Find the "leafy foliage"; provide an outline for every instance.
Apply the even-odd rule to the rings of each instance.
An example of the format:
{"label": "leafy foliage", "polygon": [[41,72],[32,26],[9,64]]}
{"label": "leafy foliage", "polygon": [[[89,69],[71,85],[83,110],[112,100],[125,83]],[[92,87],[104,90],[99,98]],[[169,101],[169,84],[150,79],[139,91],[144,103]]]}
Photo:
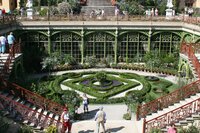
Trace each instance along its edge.
{"label": "leafy foliage", "polygon": [[161,129],[156,128],[152,128],[150,131],[150,133],[162,133]]}
{"label": "leafy foliage", "polygon": [[78,14],[79,14],[81,10],[81,6],[79,0],[69,0],[69,4],[70,4],[73,11],[73,13]]}
{"label": "leafy foliage", "polygon": [[51,125],[46,129],[45,133],[57,133],[58,131],[57,127],[53,125]]}
{"label": "leafy foliage", "polygon": [[69,14],[71,11],[71,5],[70,4],[66,2],[61,2],[63,3],[59,3],[58,6],[58,10],[60,14]]}
{"label": "leafy foliage", "polygon": [[50,14],[50,15],[54,15],[59,13],[57,7],[53,6],[51,6],[49,10]]}
{"label": "leafy foliage", "polygon": [[42,65],[42,69],[46,69],[50,71],[51,69],[52,71],[54,67],[59,64],[59,62],[57,56],[52,55],[49,57],[43,58]]}
{"label": "leafy foliage", "polygon": [[95,56],[86,56],[85,61],[85,63],[89,65],[89,67],[95,67],[98,62],[98,61]]}
{"label": "leafy foliage", "polygon": [[102,84],[106,79],[107,78],[107,74],[105,72],[101,71],[102,72],[97,72],[95,75],[96,79]]}
{"label": "leafy foliage", "polygon": [[63,58],[66,64],[67,63],[70,65],[77,65],[77,60],[76,62],[75,58],[70,55],[67,54],[63,56],[65,57]]}
{"label": "leafy foliage", "polygon": [[42,16],[47,16],[48,9],[46,8],[44,8],[40,10],[39,15]]}
{"label": "leafy foliage", "polygon": [[76,107],[80,107],[80,104],[82,100],[79,95],[79,94],[74,91],[65,90],[62,96],[63,103],[64,102],[65,102],[69,108],[70,114],[73,116],[75,116],[75,111]]}
{"label": "leafy foliage", "polygon": [[131,113],[127,112],[129,113],[124,114],[123,117],[125,120],[131,120]]}
{"label": "leafy foliage", "polygon": [[129,1],[123,2],[125,1],[119,1],[121,2],[117,3],[119,7],[120,10],[123,11],[128,11],[128,14],[132,15],[136,15],[143,14],[144,10],[144,7],[137,2],[135,1]]}
{"label": "leafy foliage", "polygon": [[34,133],[32,128],[28,126],[24,126],[26,125],[22,126],[19,130],[18,133]]}

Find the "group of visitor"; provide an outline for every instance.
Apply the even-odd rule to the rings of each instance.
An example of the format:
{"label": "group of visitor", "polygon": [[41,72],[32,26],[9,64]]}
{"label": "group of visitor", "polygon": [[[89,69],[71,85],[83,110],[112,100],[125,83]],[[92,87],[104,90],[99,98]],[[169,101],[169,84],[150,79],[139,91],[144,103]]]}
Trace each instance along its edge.
{"label": "group of visitor", "polygon": [[10,34],[6,37],[2,35],[0,37],[0,53],[4,54],[7,50],[8,49],[10,49],[14,43],[15,41],[15,37],[14,37],[12,32],[10,32]]}
{"label": "group of visitor", "polygon": [[194,11],[192,7],[191,7],[189,8],[188,9],[188,13],[189,17],[192,17],[193,13],[194,13]]}
{"label": "group of visitor", "polygon": [[149,9],[145,11],[145,15],[148,17],[152,16],[150,17],[152,17],[156,16],[157,18],[158,14],[158,9],[156,8],[154,9],[153,7],[151,10]]}
{"label": "group of visitor", "polygon": [[104,9],[100,9],[98,10],[92,10],[90,14],[90,18],[99,17],[104,17],[105,16],[105,12]]}
{"label": "group of visitor", "polygon": [[[67,105],[66,106],[64,109],[62,115],[61,113],[61,118],[62,126],[61,133],[66,133],[66,130],[69,133],[71,133],[72,121],[71,123],[70,116]],[[102,105],[97,112],[94,118],[94,119],[96,122],[96,128],[95,133],[99,133],[100,128],[100,124],[101,125],[103,129],[103,133],[107,132],[106,131],[105,127],[106,119],[106,114],[103,110],[103,109]],[[89,101],[89,99],[85,93],[82,96],[83,107],[84,113],[90,113],[87,111],[89,111],[88,107]],[[78,113],[78,112],[79,111],[75,112]]]}

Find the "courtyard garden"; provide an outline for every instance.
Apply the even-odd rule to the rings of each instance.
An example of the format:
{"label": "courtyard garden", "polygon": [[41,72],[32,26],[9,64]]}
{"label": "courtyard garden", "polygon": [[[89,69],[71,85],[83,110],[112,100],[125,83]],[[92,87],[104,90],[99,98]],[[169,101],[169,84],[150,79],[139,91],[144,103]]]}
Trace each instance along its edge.
{"label": "courtyard garden", "polygon": [[80,106],[82,101],[81,97],[83,93],[86,93],[90,100],[90,104],[109,104],[122,103],[126,103],[129,108],[134,111],[138,104],[145,103],[167,94],[177,88],[177,85],[171,82],[159,77],[151,76],[144,76],[133,73],[125,73],[101,71],[95,72],[97,71],[87,71],[83,72],[77,72],[79,73],[72,72],[68,73],[68,72],[64,73],[61,75],[49,75],[29,81],[26,86],[32,91],[63,105],[66,104],[68,105],[72,114],[75,112],[75,108]]}

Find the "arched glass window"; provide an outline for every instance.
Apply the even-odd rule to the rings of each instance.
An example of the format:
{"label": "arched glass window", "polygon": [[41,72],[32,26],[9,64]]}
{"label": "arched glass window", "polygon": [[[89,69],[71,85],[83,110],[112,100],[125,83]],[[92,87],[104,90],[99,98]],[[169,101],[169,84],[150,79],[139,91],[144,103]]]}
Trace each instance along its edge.
{"label": "arched glass window", "polygon": [[118,52],[118,61],[121,62],[130,62],[130,63],[134,62],[138,62],[142,61],[142,58],[146,52],[148,43],[148,36],[144,35],[145,34],[130,32],[132,33],[126,33],[119,37]]}
{"label": "arched glass window", "polygon": [[108,57],[108,56],[112,56],[114,59],[114,49],[115,41],[115,37],[109,34],[102,32],[97,32],[99,33],[94,32],[96,33],[91,34],[87,36],[86,35],[85,48],[85,56],[94,56],[98,59],[102,59]]}
{"label": "arched glass window", "polygon": [[172,53],[177,50],[179,45],[180,45],[180,40],[181,38],[177,35],[173,33],[167,32],[164,32],[157,34],[153,36],[152,35],[151,42],[151,51],[153,50],[157,50],[160,52],[158,53],[163,53],[167,54],[168,53]]}
{"label": "arched glass window", "polygon": [[81,61],[81,49],[80,51],[81,43],[81,36],[78,35],[70,32],[64,32],[60,33],[53,35],[51,39],[52,39],[52,51],[55,52],[59,52],[63,54],[67,54],[72,56],[73,57],[79,62]]}

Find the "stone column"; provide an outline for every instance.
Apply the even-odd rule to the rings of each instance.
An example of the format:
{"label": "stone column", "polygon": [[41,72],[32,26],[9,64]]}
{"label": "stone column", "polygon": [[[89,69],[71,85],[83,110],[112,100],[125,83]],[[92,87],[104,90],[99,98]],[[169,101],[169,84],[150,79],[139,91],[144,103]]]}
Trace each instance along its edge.
{"label": "stone column", "polygon": [[148,46],[147,51],[150,52],[151,48],[151,38],[152,32],[150,28],[148,35]]}
{"label": "stone column", "polygon": [[80,46],[81,52],[81,64],[85,63],[84,62],[84,29],[82,29],[81,34],[81,48]]}
{"label": "stone column", "polygon": [[114,59],[114,63],[117,64],[117,58],[118,54],[117,56],[118,44],[118,29],[116,27],[115,36],[115,43],[114,47],[115,45],[114,50],[114,54],[115,52]]}
{"label": "stone column", "polygon": [[48,40],[48,53],[51,54],[51,33],[49,28],[47,32]]}

